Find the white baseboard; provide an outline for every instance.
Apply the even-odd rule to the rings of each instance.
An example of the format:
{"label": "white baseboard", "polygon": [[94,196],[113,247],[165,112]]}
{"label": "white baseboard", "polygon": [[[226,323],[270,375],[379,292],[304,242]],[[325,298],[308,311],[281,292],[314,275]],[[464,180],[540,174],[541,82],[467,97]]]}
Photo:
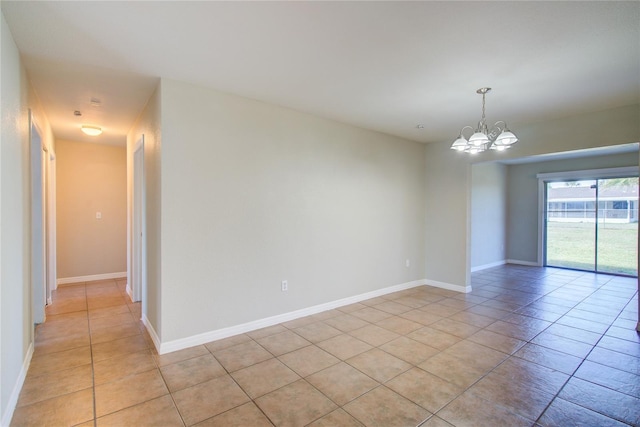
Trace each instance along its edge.
{"label": "white baseboard", "polygon": [[[409,282],[326,303],[298,310],[253,321],[184,338],[166,342],[162,342],[153,331],[153,327],[148,326],[149,332],[160,355],[176,351],[259,329],[304,317],[369,299],[419,286],[425,285],[425,280],[418,280]],[[148,321],[143,320],[146,326]]]}
{"label": "white baseboard", "polygon": [[520,260],[511,259],[507,259],[506,262],[508,264],[512,264],[528,266],[541,266],[539,263],[535,262],[526,261]]}
{"label": "white baseboard", "polygon": [[501,266],[507,263],[507,261],[505,260],[495,262],[486,264],[474,267],[471,268],[471,273],[499,266]]}
{"label": "white baseboard", "polygon": [[157,333],[153,327],[149,320],[143,312],[141,319],[141,320],[145,326],[159,354],[163,354],[158,350],[161,348],[161,344],[160,339]]}
{"label": "white baseboard", "polygon": [[438,281],[430,279],[424,279],[424,284],[426,285],[464,293],[469,293],[472,291],[472,287],[469,284],[468,286],[458,285]]}
{"label": "white baseboard", "polygon": [[34,351],[34,345],[32,342],[29,347],[20,372],[15,384],[7,405],[5,412],[2,416],[0,426],[9,426],[17,405],[18,399],[26,378],[26,377]]}
{"label": "white baseboard", "polygon": [[57,279],[57,285],[60,285],[76,283],[92,281],[105,280],[111,279],[126,278],[128,274],[125,272],[118,272],[114,273],[108,273],[92,275],[63,278]]}

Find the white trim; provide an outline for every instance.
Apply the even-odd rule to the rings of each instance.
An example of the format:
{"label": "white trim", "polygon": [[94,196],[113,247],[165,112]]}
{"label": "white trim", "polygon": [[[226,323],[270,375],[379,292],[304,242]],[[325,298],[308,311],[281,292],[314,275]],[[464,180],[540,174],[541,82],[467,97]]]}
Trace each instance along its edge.
{"label": "white trim", "polygon": [[31,342],[26,355],[21,370],[17,379],[10,397],[7,404],[6,410],[2,418],[0,426],[9,426],[18,402],[19,396],[25,381],[26,377],[34,351],[34,344]]}
{"label": "white trim", "polygon": [[448,290],[464,293],[469,293],[472,291],[472,287],[470,285],[466,285],[466,286],[447,283],[429,279],[425,279],[424,284],[429,286],[436,287]]}
{"label": "white trim", "polygon": [[[627,167],[621,167],[559,172],[547,173],[540,173],[536,175],[538,182],[538,226],[537,257],[537,263],[533,264],[522,264],[526,265],[542,266],[546,263],[544,250],[545,244],[545,214],[546,210],[545,189],[547,182],[571,180],[594,180],[612,178],[635,176],[640,176],[640,167],[636,166],[631,166]],[[514,261],[516,264],[521,262]]]}
{"label": "white trim", "polygon": [[503,260],[495,262],[486,264],[478,266],[472,267],[470,271],[475,272],[495,267],[500,266],[506,264],[506,260]]}
{"label": "white trim", "polygon": [[[427,284],[425,280],[418,280],[409,282],[326,303],[253,321],[192,336],[162,343],[144,315],[143,320],[160,355],[176,351],[259,329],[304,317],[362,301],[391,293],[413,288]],[[457,290],[466,288],[454,285],[444,284],[450,287],[446,289]],[[472,287],[468,286],[469,292]],[[443,283],[430,281],[434,283]],[[439,287],[443,286],[433,285]]]}
{"label": "white trim", "polygon": [[127,272],[118,272],[114,273],[108,273],[92,275],[63,278],[57,279],[57,285],[60,285],[76,283],[92,281],[105,280],[111,279],[126,278],[127,276]]}
{"label": "white trim", "polygon": [[640,169],[637,165],[628,167],[608,168],[562,172],[544,173],[540,173],[536,175],[537,178],[546,181],[552,181],[556,180],[560,181],[564,180],[568,180],[612,178],[632,176],[638,176]]}
{"label": "white trim", "polygon": [[145,326],[153,342],[155,347],[159,354],[162,354],[158,351],[161,347],[161,342],[159,337],[157,333],[153,327],[151,323],[144,313],[143,313],[141,317],[141,320]]}
{"label": "white trim", "polygon": [[537,265],[542,266],[545,261],[545,233],[546,229],[545,224],[545,214],[546,210],[545,195],[545,189],[546,187],[544,179],[538,179],[538,191],[537,214],[537,222],[538,226],[537,235],[537,242],[536,251]]}
{"label": "white trim", "polygon": [[512,264],[528,266],[533,266],[538,267],[542,266],[539,263],[535,262],[520,260],[511,259],[507,259],[506,262],[506,264]]}

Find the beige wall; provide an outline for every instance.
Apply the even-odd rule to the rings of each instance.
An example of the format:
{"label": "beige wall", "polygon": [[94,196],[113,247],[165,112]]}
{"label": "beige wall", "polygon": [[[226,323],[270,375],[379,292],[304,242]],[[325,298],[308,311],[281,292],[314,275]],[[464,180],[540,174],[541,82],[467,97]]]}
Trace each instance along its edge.
{"label": "beige wall", "polygon": [[[162,79],[162,110],[161,202],[162,220],[162,342],[172,341],[424,278],[424,145],[201,87]],[[289,283],[289,292],[281,292],[280,284],[285,278]],[[405,259],[411,259],[410,268],[405,266]]]}
{"label": "beige wall", "polygon": [[506,246],[507,182],[507,166],[497,163],[484,163],[472,165],[471,176],[471,232],[470,265],[471,269],[479,269],[504,262],[505,258]]}
{"label": "beige wall", "polygon": [[[66,141],[56,141],[57,165],[57,271],[59,279],[122,272],[126,272],[126,216],[127,192],[126,147]],[[96,219],[96,212],[101,212],[102,219]]]}
{"label": "beige wall", "polygon": [[42,133],[42,143],[53,150],[53,139],[48,120],[41,110],[38,98],[30,85],[16,46],[3,15],[0,20],[1,45],[0,50],[0,98],[1,102],[0,149],[0,354],[0,425],[8,425],[20,391],[21,382],[33,350],[33,331],[31,259],[30,203],[29,130],[29,108]]}

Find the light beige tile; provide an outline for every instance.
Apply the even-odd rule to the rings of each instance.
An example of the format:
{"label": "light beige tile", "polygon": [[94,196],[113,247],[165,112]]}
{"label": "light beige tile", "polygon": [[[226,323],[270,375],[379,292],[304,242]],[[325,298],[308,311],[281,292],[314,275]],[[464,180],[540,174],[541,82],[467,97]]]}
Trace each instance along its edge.
{"label": "light beige tile", "polygon": [[396,315],[413,310],[411,307],[401,304],[395,301],[391,301],[387,300],[387,301],[373,306],[373,308],[386,312],[393,315]]}
{"label": "light beige tile", "polygon": [[490,426],[531,427],[534,422],[509,411],[505,408],[483,399],[473,393],[465,392],[442,410],[437,415],[444,420],[456,426],[470,426],[483,425]]}
{"label": "light beige tile", "polygon": [[350,313],[367,307],[366,305],[359,303],[353,303],[355,304],[350,304],[345,306],[339,307],[338,310],[344,313]]}
{"label": "light beige tile", "polygon": [[449,382],[461,387],[467,387],[474,383],[483,376],[486,371],[470,366],[464,361],[449,354],[441,353],[428,359],[420,364],[418,367]]}
{"label": "light beige tile", "polygon": [[363,320],[348,314],[342,314],[335,317],[328,319],[324,320],[324,324],[325,323],[343,332],[347,332],[367,326],[370,323]]}
{"label": "light beige tile", "polygon": [[455,336],[429,327],[425,327],[406,335],[410,338],[440,350],[444,350],[448,348],[461,340],[461,338]]}
{"label": "light beige tile", "polygon": [[470,367],[485,371],[488,371],[497,366],[508,357],[508,355],[468,340],[464,340],[455,344],[444,351],[444,354],[453,356],[465,362]]}
{"label": "light beige tile", "polygon": [[208,419],[195,425],[198,427],[271,427],[273,425],[268,419],[257,407],[253,402],[250,402],[237,407],[217,416]]}
{"label": "light beige tile", "polygon": [[300,328],[294,329],[294,332],[312,343],[316,343],[333,337],[341,334],[341,331],[326,324],[322,322],[317,322],[304,326]]}
{"label": "light beige tile", "polygon": [[190,426],[197,423],[220,414],[250,401],[248,397],[228,374],[208,381],[179,391],[173,394],[174,401],[186,425]]}
{"label": "light beige tile", "polygon": [[433,413],[436,412],[449,403],[464,391],[464,387],[453,384],[446,381],[419,368],[413,368],[389,381],[385,385],[392,390]]}
{"label": "light beige tile", "polygon": [[155,369],[122,378],[118,380],[95,386],[96,416],[100,417],[143,402],[168,394],[168,391],[158,369]]}
{"label": "light beige tile", "polygon": [[300,377],[285,365],[277,359],[271,359],[234,372],[231,375],[247,394],[253,399],[298,380]]}
{"label": "light beige tile", "polygon": [[512,354],[526,344],[526,342],[499,334],[483,329],[472,335],[468,339],[474,342],[507,354]]}
{"label": "light beige tile", "polygon": [[123,338],[107,342],[96,344],[92,346],[93,358],[94,362],[114,357],[121,356],[142,351],[148,349],[148,345],[142,334],[129,337]]}
{"label": "light beige tile", "polygon": [[86,364],[68,369],[55,371],[37,376],[29,374],[25,381],[20,394],[19,405],[24,406],[66,394],[89,388],[93,386],[92,370],[90,364]]}
{"label": "light beige tile", "polygon": [[129,311],[127,306],[124,306],[126,312],[118,314],[114,314],[107,316],[98,317],[94,318],[90,318],[90,327],[92,332],[100,330],[107,328],[112,328],[116,326],[131,324],[137,325],[138,321],[133,317]]}
{"label": "light beige tile", "polygon": [[406,399],[384,386],[380,386],[366,394],[344,406],[343,409],[364,424],[368,426],[383,426],[388,427],[413,426],[417,426],[429,417],[431,413],[412,402]]}
{"label": "light beige tile", "polygon": [[376,323],[376,325],[401,335],[405,335],[409,333],[419,329],[423,327],[423,325],[419,323],[398,316],[394,316],[383,320]]}
{"label": "light beige tile", "polygon": [[160,367],[179,362],[189,359],[206,355],[210,354],[206,347],[202,345],[191,347],[185,349],[161,355],[156,355],[155,358],[158,365]]}
{"label": "light beige tile", "polygon": [[300,376],[305,377],[333,365],[337,364],[340,360],[316,346],[308,346],[286,354],[279,357],[279,359]]}
{"label": "light beige tile", "polygon": [[91,337],[92,344],[97,344],[107,342],[142,334],[140,326],[137,322],[128,322],[130,323],[119,325],[116,327],[111,327],[95,330],[92,332]]}
{"label": "light beige tile", "polygon": [[89,310],[89,320],[93,320],[97,319],[101,317],[109,317],[114,315],[125,314],[130,314],[131,312],[128,306],[124,305],[118,305],[111,307],[97,308],[93,310]]}
{"label": "light beige tile", "polygon": [[413,365],[416,365],[440,352],[439,350],[403,336],[400,337],[381,346],[380,348],[386,352],[403,360]]}
{"label": "light beige tile", "polygon": [[392,315],[384,311],[371,307],[367,307],[362,309],[351,312],[350,314],[363,320],[368,322],[373,323],[380,321],[392,316]]}
{"label": "light beige tile", "polygon": [[255,364],[270,359],[274,356],[257,343],[252,340],[240,344],[222,349],[213,353],[217,360],[224,366],[227,371],[232,372]]}
{"label": "light beige tile", "polygon": [[16,408],[11,423],[11,427],[34,426],[73,426],[93,419],[93,392],[91,388],[79,391],[29,405]]}
{"label": "light beige tile", "polygon": [[147,426],[157,426],[175,427],[185,426],[169,394],[161,397],[130,407],[97,419],[97,427]]}
{"label": "light beige tile", "polygon": [[362,424],[342,409],[337,409],[314,422],[308,425],[311,427],[363,427],[363,424]]}
{"label": "light beige tile", "polygon": [[226,374],[225,370],[215,358],[212,354],[207,353],[205,355],[185,360],[161,367],[160,370],[165,381],[170,391],[173,392],[189,387]]}
{"label": "light beige tile", "polygon": [[420,425],[420,427],[455,427],[455,426],[434,415],[434,416],[430,417],[426,422]]}
{"label": "light beige tile", "polygon": [[432,324],[442,319],[443,317],[436,314],[417,309],[410,311],[401,314],[400,317],[419,323],[425,326]]}
{"label": "light beige tile", "polygon": [[246,335],[255,340],[262,338],[279,333],[286,332],[287,328],[279,324],[253,331],[247,332]]}
{"label": "light beige tile", "polygon": [[244,334],[237,335],[222,339],[207,343],[205,346],[211,353],[243,343],[250,341],[252,340],[248,335]]}
{"label": "light beige tile", "polygon": [[345,360],[372,348],[372,346],[349,335],[342,334],[317,344],[321,348],[342,360]]}
{"label": "light beige tile", "polygon": [[[299,380],[259,398],[255,402],[276,426],[301,426],[306,425],[337,409],[336,405],[328,399],[321,393],[303,380]],[[295,401],[295,405],[290,403]]]}
{"label": "light beige tile", "polygon": [[385,382],[405,371],[411,368],[411,365],[381,350],[375,348],[347,360],[347,363],[376,380],[380,382]]}
{"label": "light beige tile", "polygon": [[91,344],[89,332],[86,333],[70,334],[66,336],[57,336],[46,340],[38,339],[36,340],[34,348],[34,356],[39,356],[45,354],[49,354],[88,346]]}
{"label": "light beige tile", "polygon": [[362,328],[349,332],[349,336],[350,335],[375,347],[379,346],[383,344],[399,337],[400,335],[396,333],[380,327],[375,325],[369,325]]}
{"label": "light beige tile", "polygon": [[291,331],[287,331],[256,340],[258,343],[274,355],[277,356],[293,351],[311,344],[310,342]]}
{"label": "light beige tile", "polygon": [[79,366],[91,364],[91,351],[89,346],[85,346],[73,349],[45,355],[34,356],[29,367],[29,375],[36,376],[54,372]]}
{"label": "light beige tile", "polygon": [[469,389],[469,391],[480,397],[500,405],[512,412],[520,415],[528,419],[535,420],[540,416],[553,399],[555,395],[536,389],[527,387],[527,385],[516,381],[511,381],[507,378],[499,375],[490,373]]}
{"label": "light beige tile", "polygon": [[156,365],[152,356],[149,350],[143,350],[143,351],[115,357],[95,362],[93,366],[94,368],[94,380],[96,385],[107,383],[124,377],[151,370],[155,369]]}
{"label": "light beige tile", "polygon": [[467,338],[480,330],[481,328],[465,323],[456,321],[451,319],[443,319],[428,326],[432,327],[431,328],[439,330],[461,338]]}
{"label": "light beige tile", "polygon": [[369,391],[378,386],[379,383],[346,363],[342,362],[338,364],[323,370],[312,375],[307,378],[308,382],[319,390],[337,404],[341,406]]}

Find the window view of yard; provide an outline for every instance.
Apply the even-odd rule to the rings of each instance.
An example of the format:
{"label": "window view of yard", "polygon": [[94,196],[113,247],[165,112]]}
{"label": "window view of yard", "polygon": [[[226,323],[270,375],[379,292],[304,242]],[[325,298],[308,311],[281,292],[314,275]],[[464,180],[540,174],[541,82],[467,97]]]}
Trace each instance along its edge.
{"label": "window view of yard", "polygon": [[548,182],[546,188],[546,264],[551,266],[637,276],[638,268],[638,177],[630,177],[618,178]]}
{"label": "window view of yard", "polygon": [[[593,270],[595,262],[595,223],[555,222],[549,221],[547,225],[547,265],[561,267],[589,270]],[[638,223],[633,223],[621,224],[599,224],[598,235],[598,271],[610,273],[637,276],[637,237]]]}

